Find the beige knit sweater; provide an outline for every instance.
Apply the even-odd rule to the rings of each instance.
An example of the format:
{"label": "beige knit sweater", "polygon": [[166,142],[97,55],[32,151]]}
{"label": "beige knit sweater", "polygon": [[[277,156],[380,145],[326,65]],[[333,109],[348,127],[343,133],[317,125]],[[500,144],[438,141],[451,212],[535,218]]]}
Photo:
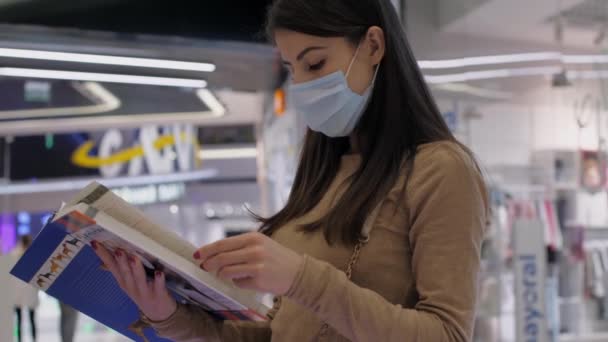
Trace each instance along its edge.
{"label": "beige knit sweater", "polygon": [[344,270],[354,249],[340,245],[328,246],[321,233],[307,234],[297,231],[298,224],[318,218],[331,208],[344,191],[344,181],[359,165],[360,157],[355,155],[345,156],[338,175],[322,201],[308,214],[287,225],[274,234],[273,239],[305,256],[305,260],[291,289],[284,297],[281,306],[272,322],[258,323],[218,322],[203,312],[182,305],[169,320],[153,325],[159,335],[178,342],[203,341],[276,341],[285,342],[314,340],[323,322],[328,323],[331,328],[324,341],[441,342],[471,340],[475,309],[481,246],[487,214],[487,196],[482,178],[470,157],[455,143],[441,142],[421,146],[415,161],[415,166],[406,196],[407,206],[399,201],[404,179],[400,179],[381,206],[370,236],[370,241],[363,249],[351,281],[346,278]]}

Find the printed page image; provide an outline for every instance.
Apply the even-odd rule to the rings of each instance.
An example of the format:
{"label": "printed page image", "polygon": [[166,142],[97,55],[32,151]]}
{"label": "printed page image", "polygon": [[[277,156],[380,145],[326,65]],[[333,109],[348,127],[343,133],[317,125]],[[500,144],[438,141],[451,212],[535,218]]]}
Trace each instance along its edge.
{"label": "printed page image", "polygon": [[[152,328],[148,327],[141,319],[137,306],[125,295],[109,272],[103,270],[103,266],[91,247],[76,239],[67,233],[62,225],[54,223],[47,226],[40,234],[28,251],[38,252],[29,256],[16,264],[12,274],[76,309],[135,341],[148,342],[161,342],[167,341],[156,336]],[[42,250],[46,256],[43,260],[41,257]]]}
{"label": "printed page image", "polygon": [[186,274],[180,272],[170,265],[139,248],[106,231],[101,227],[94,225],[81,229],[72,235],[80,239],[89,245],[92,239],[105,246],[110,252],[114,253],[119,249],[135,257],[139,258],[144,266],[148,278],[152,281],[156,271],[161,271],[165,273],[166,277],[167,286],[177,300],[182,303],[200,307],[214,316],[219,319],[242,320],[260,320],[248,308],[224,296],[218,292],[201,284]]}

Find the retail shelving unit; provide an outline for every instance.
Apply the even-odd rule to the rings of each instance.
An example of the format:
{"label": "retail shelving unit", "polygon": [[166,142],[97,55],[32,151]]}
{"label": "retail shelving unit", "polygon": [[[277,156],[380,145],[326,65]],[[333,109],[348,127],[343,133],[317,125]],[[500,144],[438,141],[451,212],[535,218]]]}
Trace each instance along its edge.
{"label": "retail shelving unit", "polygon": [[[534,183],[545,186],[557,202],[560,215],[560,221],[564,235],[564,248],[560,256],[559,271],[560,318],[562,334],[559,341],[608,341],[608,322],[606,292],[608,285],[608,196],[606,189],[606,172],[605,157],[595,151],[555,150],[546,150],[533,153],[532,162],[534,171],[532,175]],[[585,153],[597,153],[599,184],[597,188],[590,188],[583,181],[586,169],[584,158]],[[605,242],[607,246],[600,251],[597,246]],[[591,278],[595,275],[600,279],[599,283]],[[589,286],[594,283],[599,286]]]}

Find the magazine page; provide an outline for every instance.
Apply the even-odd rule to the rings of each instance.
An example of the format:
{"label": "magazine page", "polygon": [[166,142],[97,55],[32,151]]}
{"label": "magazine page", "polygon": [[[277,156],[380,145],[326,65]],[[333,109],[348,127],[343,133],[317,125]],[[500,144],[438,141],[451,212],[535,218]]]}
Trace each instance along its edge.
{"label": "magazine page", "polygon": [[[169,262],[165,261],[142,248],[128,242],[98,225],[92,225],[82,229],[71,235],[87,244],[94,240],[103,245],[112,252],[120,249],[130,255],[139,258],[144,266],[148,278],[153,279],[155,271],[161,271],[165,273],[167,286],[181,303],[198,306],[220,319],[239,320],[265,320],[263,315],[257,313],[246,306],[223,295],[221,289],[215,290],[207,286],[193,276],[180,270]],[[155,250],[151,247],[148,251]]]}
{"label": "magazine page", "polygon": [[169,340],[159,338],[145,322],[141,320],[138,308],[122,291],[110,273],[104,270],[99,259],[90,247],[67,233],[66,228],[58,223],[51,223],[45,227],[10,273],[23,281],[44,291],[51,296],[75,308],[79,311],[131,339],[140,342],[164,342]]}
{"label": "magazine page", "polygon": [[[172,272],[187,278],[191,288],[194,283],[197,290],[202,292],[216,303],[221,303],[220,307],[210,307],[210,310],[221,310],[246,312],[250,309],[254,310],[249,318],[257,320],[264,320],[269,308],[260,300],[261,295],[251,291],[244,291],[229,285],[212,275],[202,270],[195,264],[174,253],[161,244],[134,230],[110,216],[84,204],[79,204],[72,213],[55,222],[63,224],[74,236],[88,245],[93,239],[103,244],[106,240],[109,248],[113,250],[121,248],[128,252],[132,251],[143,258],[141,262],[158,267],[158,270],[164,271],[168,269]],[[232,319],[242,319],[238,317],[222,317]],[[149,270],[152,274],[157,268]]]}
{"label": "magazine page", "polygon": [[196,250],[196,247],[173,232],[151,221],[144,213],[121,198],[99,183],[92,183],[83,194],[80,202],[90,205],[99,211],[115,219],[121,223],[133,229],[159,243],[164,247],[180,256],[186,261],[195,265],[198,273],[204,273],[208,276],[203,279],[209,279],[210,275],[216,282],[221,282],[221,287],[224,292],[229,292],[233,297],[241,300],[252,299],[247,301],[248,305],[263,313],[267,311],[266,305],[262,304],[264,296],[254,291],[240,289],[232,283],[218,279],[211,275],[199,269],[198,264],[195,263],[192,256]]}
{"label": "magazine page", "polygon": [[84,198],[79,199],[79,202],[85,203],[110,216],[156,241],[161,242],[167,248],[181,256],[187,260],[192,260],[192,256],[196,250],[196,247],[183,239],[175,233],[159,225],[148,219],[144,213],[121,198],[99,183],[93,183],[87,187]]}
{"label": "magazine page", "polygon": [[[101,262],[90,245],[91,240],[98,241],[112,251],[120,249],[142,261],[149,277],[153,277],[155,270],[161,270],[166,274],[168,288],[178,302],[200,307],[219,319],[265,321],[267,311],[250,309],[256,305],[251,306],[243,304],[222,293],[221,284],[216,282],[216,290],[201,281],[201,270],[191,263],[187,262],[164,247],[102,213],[98,213],[95,219],[83,213],[96,210],[82,204],[76,207],[81,211],[73,211],[45,226],[32,245],[20,259],[11,272],[12,275],[73,307],[103,324],[136,341],[165,341],[154,335],[154,331],[142,320],[138,308],[120,288],[110,272]],[[123,230],[121,237],[109,230],[104,226],[112,226],[113,231]],[[128,241],[139,241],[138,246]],[[250,302],[255,303],[255,298],[249,298]],[[213,284],[213,279],[208,280]]]}

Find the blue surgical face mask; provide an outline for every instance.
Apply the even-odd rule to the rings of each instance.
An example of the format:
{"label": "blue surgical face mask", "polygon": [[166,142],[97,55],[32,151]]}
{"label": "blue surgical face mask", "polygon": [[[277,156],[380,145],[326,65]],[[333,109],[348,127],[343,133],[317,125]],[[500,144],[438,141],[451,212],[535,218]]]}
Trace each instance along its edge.
{"label": "blue surgical face mask", "polygon": [[362,96],[353,92],[348,85],[347,79],[353,64],[357,57],[360,47],[359,45],[345,75],[341,70],[315,80],[289,86],[290,98],[297,112],[303,116],[305,122],[313,131],[320,132],[329,137],[344,137],[351,134],[365,111],[371,98],[379,66],[377,67],[371,84]]}

